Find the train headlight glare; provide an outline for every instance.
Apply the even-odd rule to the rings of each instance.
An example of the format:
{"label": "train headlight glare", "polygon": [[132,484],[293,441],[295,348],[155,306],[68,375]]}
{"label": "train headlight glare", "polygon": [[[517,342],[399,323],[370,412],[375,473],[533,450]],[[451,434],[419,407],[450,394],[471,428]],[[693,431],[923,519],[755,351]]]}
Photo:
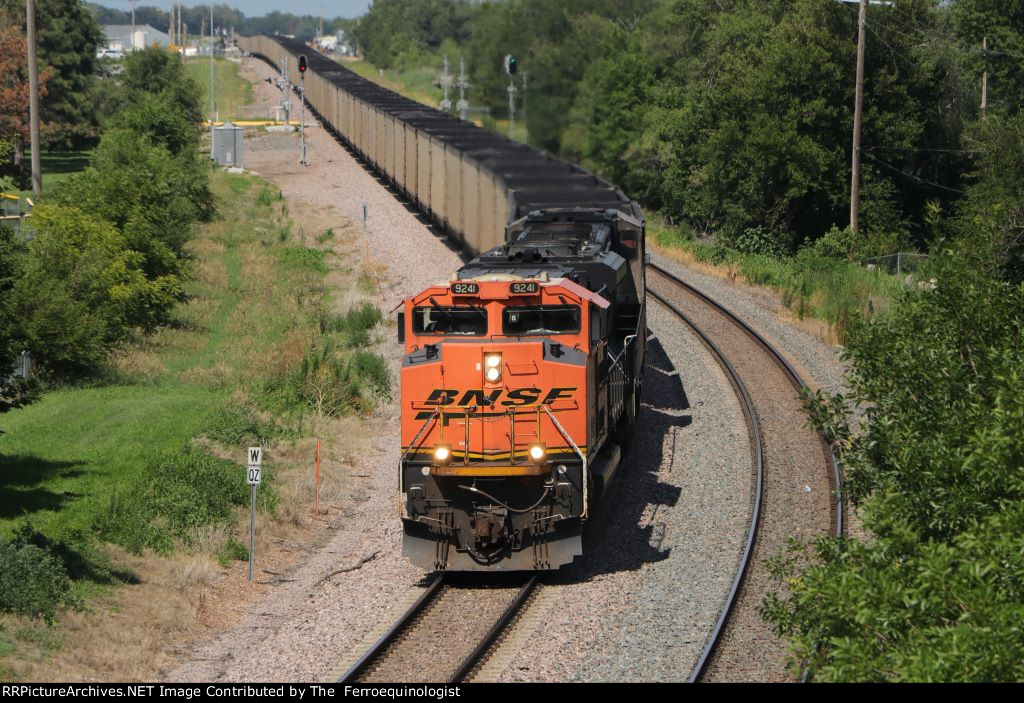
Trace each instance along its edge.
{"label": "train headlight glare", "polygon": [[546,454],[546,450],[544,446],[539,444],[530,447],[528,451],[528,455],[531,461],[538,464],[544,461]]}
{"label": "train headlight glare", "polygon": [[496,368],[500,366],[501,360],[501,356],[498,354],[490,354],[485,356],[485,366],[488,368]]}
{"label": "train headlight glare", "polygon": [[485,377],[487,381],[493,383],[498,381],[501,377],[501,373],[500,369],[495,367],[491,367],[486,369],[485,373]]}
{"label": "train headlight glare", "polygon": [[442,465],[448,463],[451,458],[451,450],[450,445],[442,444],[436,446],[433,452],[433,456],[435,463]]}

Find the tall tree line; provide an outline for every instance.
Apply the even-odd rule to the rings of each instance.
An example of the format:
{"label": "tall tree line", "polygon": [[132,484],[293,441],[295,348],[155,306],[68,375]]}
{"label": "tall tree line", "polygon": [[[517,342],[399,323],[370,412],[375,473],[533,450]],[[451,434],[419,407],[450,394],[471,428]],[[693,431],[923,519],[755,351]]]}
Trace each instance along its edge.
{"label": "tall tree line", "polygon": [[[502,56],[515,53],[529,79],[525,94],[529,140],[537,146],[588,166],[619,184],[649,207],[705,236],[742,248],[752,241],[772,243],[772,251],[791,252],[848,222],[850,160],[858,7],[833,0],[529,0],[478,3],[432,0],[426,22],[424,4],[407,0],[376,0],[355,31],[368,59],[381,66],[401,65],[411,54],[421,61],[445,39],[453,39],[470,64],[473,102],[505,115],[508,78],[502,71]],[[1020,0],[898,0],[893,7],[872,6],[868,13],[861,225],[869,240],[867,252],[926,246],[935,237],[934,221],[955,212],[970,182],[977,145],[972,130],[980,118],[981,77],[988,72],[988,115],[1015,115],[1024,100],[1024,3]]]}

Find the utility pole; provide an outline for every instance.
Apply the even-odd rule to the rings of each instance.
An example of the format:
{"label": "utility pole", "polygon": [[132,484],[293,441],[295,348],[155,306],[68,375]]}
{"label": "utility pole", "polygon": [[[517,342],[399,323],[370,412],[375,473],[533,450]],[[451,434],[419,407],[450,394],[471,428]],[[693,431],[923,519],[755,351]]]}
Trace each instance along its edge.
{"label": "utility pole", "polygon": [[854,120],[852,158],[850,228],[854,236],[852,247],[856,248],[856,238],[859,231],[859,204],[861,143],[862,121],[866,32],[866,17],[868,0],[860,0],[858,23],[858,39]]}
{"label": "utility pole", "polygon": [[137,0],[131,0],[131,20],[132,24],[131,45],[132,50],[136,49],[135,42],[136,25],[135,20],[135,8]]}
{"label": "utility pole", "polygon": [[983,39],[983,54],[984,68],[982,82],[982,88],[980,109],[984,114],[987,109],[987,35]]}
{"label": "utility pole", "polygon": [[522,120],[524,125],[524,130],[525,142],[528,143],[528,122],[527,118],[528,72],[524,70],[523,75],[523,86],[522,90],[523,94]]}
{"label": "utility pole", "polygon": [[34,0],[27,0],[27,47],[29,70],[30,96],[30,137],[32,184],[33,194],[38,198],[42,195],[41,167],[39,85],[37,57],[36,21],[35,4]]}
{"label": "utility pole", "polygon": [[214,35],[213,12],[213,5],[211,2],[210,7],[210,87],[209,91],[210,97],[210,159],[215,161],[215,145],[214,141],[215,137],[214,126],[215,113],[214,90]]}

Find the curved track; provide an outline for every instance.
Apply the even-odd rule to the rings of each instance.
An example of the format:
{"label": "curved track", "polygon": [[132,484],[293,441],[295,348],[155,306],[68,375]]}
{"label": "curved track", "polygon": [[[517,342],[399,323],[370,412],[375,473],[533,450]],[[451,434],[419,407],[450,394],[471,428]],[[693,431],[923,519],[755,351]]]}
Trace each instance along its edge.
{"label": "curved track", "polygon": [[796,391],[807,386],[797,372],[770,343],[725,307],[665,269],[649,263],[648,292],[692,327],[726,370],[743,401],[755,450],[754,475],[752,483],[751,524],[734,580],[714,628],[689,680],[746,680],[767,678],[786,680],[782,661],[769,655],[782,649],[757,611],[761,597],[770,584],[764,560],[781,552],[789,535],[808,537],[833,529],[837,535],[843,531],[843,516],[838,465],[823,439],[808,427]]}
{"label": "curved track", "polygon": [[441,682],[456,683],[466,681],[483,662],[509,626],[523,610],[538,586],[538,576],[532,575],[518,588],[505,585],[477,587],[463,585],[449,575],[441,575],[435,578],[420,597],[340,679],[338,683],[371,682]]}

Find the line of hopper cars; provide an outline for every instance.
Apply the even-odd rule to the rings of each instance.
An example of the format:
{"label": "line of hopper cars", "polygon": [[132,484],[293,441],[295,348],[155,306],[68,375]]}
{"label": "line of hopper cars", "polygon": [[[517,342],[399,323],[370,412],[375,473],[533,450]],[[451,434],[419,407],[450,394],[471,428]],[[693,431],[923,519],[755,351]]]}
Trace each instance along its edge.
{"label": "line of hopper cars", "polygon": [[404,301],[397,320],[404,351],[401,373],[402,434],[398,476],[405,554],[415,563],[434,570],[543,570],[560,568],[582,553],[582,527],[628,449],[638,413],[645,347],[644,221],[638,205],[609,183],[583,169],[385,89],[292,39],[257,36],[238,38],[239,48],[279,68],[297,66],[300,54],[309,60],[304,82],[308,104],[327,127],[474,258],[446,280]]}

